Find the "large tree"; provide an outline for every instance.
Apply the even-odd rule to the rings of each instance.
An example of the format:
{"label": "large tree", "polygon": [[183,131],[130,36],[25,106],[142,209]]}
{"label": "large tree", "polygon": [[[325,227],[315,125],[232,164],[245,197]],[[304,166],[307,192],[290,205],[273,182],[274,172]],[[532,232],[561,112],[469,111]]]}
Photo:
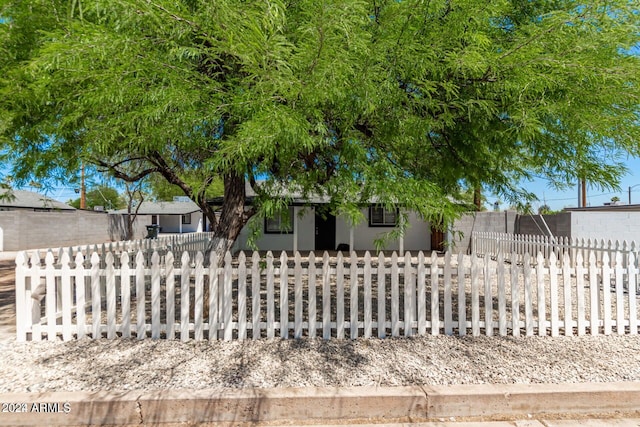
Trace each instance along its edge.
{"label": "large tree", "polygon": [[[548,176],[556,185],[566,185],[579,177],[603,186],[615,186],[622,173],[620,154],[640,155],[638,121],[640,62],[633,52],[639,41],[640,16],[628,0],[486,0],[302,0],[298,1],[164,0],[0,0],[0,128],[8,157],[15,164],[14,180],[70,174],[82,159],[131,182],[153,173],[179,187],[203,209],[218,237],[216,250],[228,249],[245,223],[257,213],[269,215],[286,203],[283,189],[330,196],[332,210],[361,220],[358,206],[374,196],[384,204],[397,203],[435,223],[447,222],[458,211],[454,201],[461,189],[490,190],[509,202],[531,199],[517,184],[533,174]],[[224,184],[224,199],[219,220],[206,202],[206,189],[219,178]],[[259,178],[266,179],[253,206],[245,207],[245,183]],[[126,174],[132,161],[140,173]]]}

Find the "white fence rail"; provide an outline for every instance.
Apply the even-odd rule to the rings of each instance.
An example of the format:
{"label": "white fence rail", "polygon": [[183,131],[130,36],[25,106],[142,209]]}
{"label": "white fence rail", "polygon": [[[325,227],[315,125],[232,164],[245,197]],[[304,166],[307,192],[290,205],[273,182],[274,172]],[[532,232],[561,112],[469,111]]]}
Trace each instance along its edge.
{"label": "white fence rail", "polygon": [[634,253],[637,259],[639,249],[635,242],[588,239],[578,239],[554,236],[528,235],[492,232],[472,232],[472,253],[478,255],[489,256],[495,259],[501,251],[506,260],[514,262],[522,262],[524,255],[528,252],[531,256],[541,252],[545,258],[549,257],[551,252],[555,252],[561,260],[563,254],[568,253],[571,261],[574,265],[578,253],[581,253],[584,260],[588,260],[592,252],[596,255],[596,261],[601,264],[603,256],[606,252],[611,260],[619,251],[623,256],[623,261],[626,266],[629,254]]}
{"label": "white fence rail", "polygon": [[86,255],[86,263],[89,259],[91,254],[96,253],[101,257],[102,265],[104,265],[105,254],[111,252],[114,256],[117,262],[119,262],[119,256],[126,251],[130,256],[141,251],[148,262],[153,251],[157,251],[163,255],[169,251],[177,253],[187,252],[194,258],[197,252],[205,252],[211,239],[212,239],[215,233],[207,232],[200,232],[198,233],[189,233],[174,235],[161,236],[155,239],[142,239],[136,240],[105,243],[98,245],[84,245],[62,248],[50,249],[54,257],[54,264],[59,263],[65,251],[71,259],[75,259],[75,256],[79,253]]}
{"label": "white fence rail", "polygon": [[34,253],[29,261],[22,252],[16,260],[17,337],[19,341],[92,338],[130,338],[217,340],[302,337],[345,338],[434,334],[513,335],[638,334],[638,302],[635,290],[638,277],[635,256],[632,252],[625,267],[618,251],[611,260],[606,252],[599,266],[593,253],[586,264],[579,253],[573,266],[566,252],[560,264],[552,252],[548,260],[540,253],[534,260],[526,254],[524,264],[506,263],[500,253],[496,259],[432,254],[429,258],[422,254],[390,257],[352,254],[332,258],[326,253],[321,257],[295,255],[292,259],[284,253],[277,259],[270,252],[263,258],[257,252],[247,258],[243,252],[235,259],[228,253],[220,263],[214,252],[206,266],[201,252],[193,259],[185,251],[177,264],[171,251],[162,256],[155,250],[147,263],[142,250],[133,255],[124,250],[120,255],[91,253],[88,262],[80,251],[73,258],[65,251],[57,264],[51,251],[43,261]]}

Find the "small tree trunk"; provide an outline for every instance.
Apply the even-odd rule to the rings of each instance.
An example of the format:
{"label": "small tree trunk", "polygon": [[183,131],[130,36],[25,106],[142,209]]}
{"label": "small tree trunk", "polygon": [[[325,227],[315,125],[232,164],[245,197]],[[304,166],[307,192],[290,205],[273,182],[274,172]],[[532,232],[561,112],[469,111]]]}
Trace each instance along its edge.
{"label": "small tree trunk", "polygon": [[[125,240],[133,240],[134,234],[134,224],[137,218],[138,213],[142,203],[144,201],[144,197],[142,193],[139,188],[131,190],[129,183],[126,183],[127,203],[126,228],[125,232],[126,232]],[[136,194],[140,195],[139,196],[139,202],[136,206],[135,210],[133,213],[133,203],[135,199]]]}
{"label": "small tree trunk", "polygon": [[474,188],[473,197],[473,202],[475,206],[477,211],[480,211],[482,208],[482,202],[481,189],[479,186]]}

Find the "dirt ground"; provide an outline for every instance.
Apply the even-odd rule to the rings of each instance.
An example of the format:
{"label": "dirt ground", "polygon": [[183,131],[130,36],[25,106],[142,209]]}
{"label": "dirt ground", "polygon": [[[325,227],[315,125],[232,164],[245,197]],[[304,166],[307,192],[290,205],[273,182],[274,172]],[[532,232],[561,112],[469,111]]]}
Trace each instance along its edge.
{"label": "dirt ground", "polygon": [[8,260],[2,260],[0,263],[0,341],[11,340],[15,340],[15,265],[14,261]]}

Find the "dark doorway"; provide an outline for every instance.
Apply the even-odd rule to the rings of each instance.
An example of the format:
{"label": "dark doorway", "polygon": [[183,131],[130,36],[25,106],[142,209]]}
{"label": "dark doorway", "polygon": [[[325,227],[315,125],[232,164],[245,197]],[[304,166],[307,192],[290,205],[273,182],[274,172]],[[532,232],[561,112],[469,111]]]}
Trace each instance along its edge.
{"label": "dark doorway", "polygon": [[336,219],[334,215],[326,214],[324,218],[316,212],[315,217],[315,250],[335,250]]}
{"label": "dark doorway", "polygon": [[431,250],[436,251],[443,252],[445,249],[445,236],[443,231],[437,227],[431,226]]}

